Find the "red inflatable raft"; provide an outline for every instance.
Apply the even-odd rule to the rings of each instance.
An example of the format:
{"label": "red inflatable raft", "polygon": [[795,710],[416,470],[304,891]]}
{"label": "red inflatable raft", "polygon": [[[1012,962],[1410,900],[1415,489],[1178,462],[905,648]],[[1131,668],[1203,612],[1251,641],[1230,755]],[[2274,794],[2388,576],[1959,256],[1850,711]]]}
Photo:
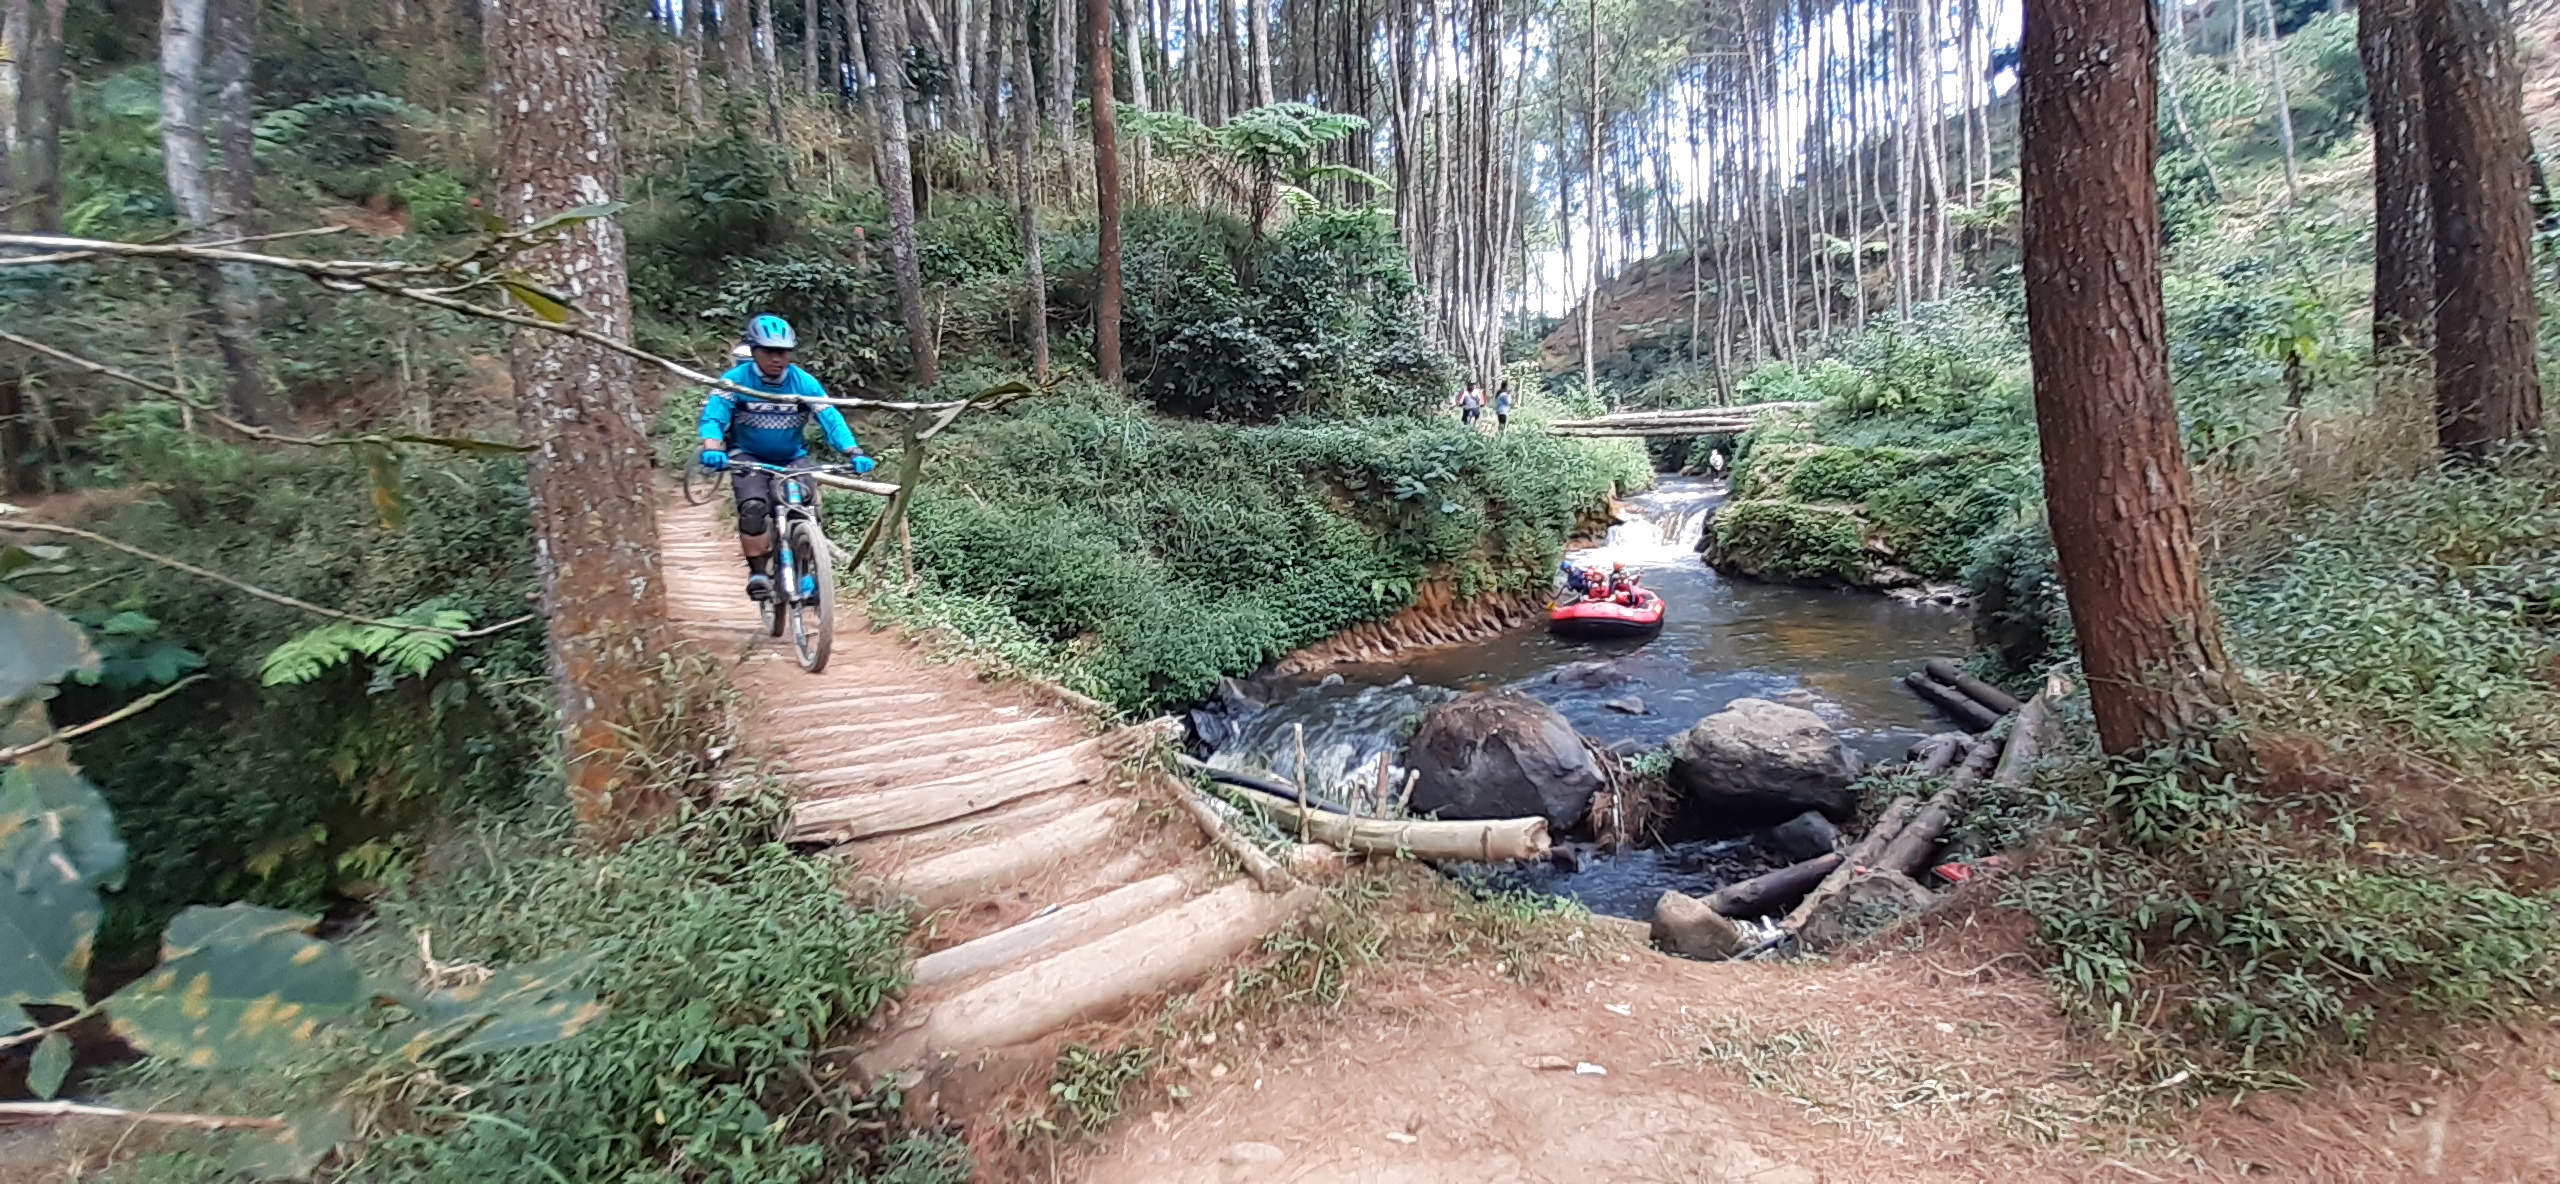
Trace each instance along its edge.
{"label": "red inflatable raft", "polygon": [[1660,630],[1665,609],[1662,598],[1648,590],[1642,592],[1639,605],[1629,606],[1606,600],[1584,600],[1550,607],[1550,630],[1564,636],[1604,639],[1642,636]]}

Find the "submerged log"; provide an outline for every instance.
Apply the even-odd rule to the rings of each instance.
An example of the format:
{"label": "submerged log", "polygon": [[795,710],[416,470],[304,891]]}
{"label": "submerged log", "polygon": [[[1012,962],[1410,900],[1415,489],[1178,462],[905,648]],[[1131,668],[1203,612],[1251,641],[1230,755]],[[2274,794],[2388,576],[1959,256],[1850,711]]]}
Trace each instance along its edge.
{"label": "submerged log", "polygon": [[2000,714],[2007,714],[2019,711],[2024,706],[2020,700],[1997,687],[1965,673],[1951,663],[1942,659],[1931,659],[1925,663],[1925,669],[1929,676],[1960,691],[1977,702]]}
{"label": "submerged log", "polygon": [[1719,914],[1737,918],[1762,916],[1807,894],[1843,862],[1843,856],[1835,852],[1797,863],[1719,889],[1706,898],[1707,905]]}
{"label": "submerged log", "polygon": [[1923,698],[1936,706],[1952,720],[1973,733],[1987,732],[2000,718],[1999,714],[1974,700],[1956,688],[1939,683],[1925,674],[1915,672],[1904,676],[1904,682]]}

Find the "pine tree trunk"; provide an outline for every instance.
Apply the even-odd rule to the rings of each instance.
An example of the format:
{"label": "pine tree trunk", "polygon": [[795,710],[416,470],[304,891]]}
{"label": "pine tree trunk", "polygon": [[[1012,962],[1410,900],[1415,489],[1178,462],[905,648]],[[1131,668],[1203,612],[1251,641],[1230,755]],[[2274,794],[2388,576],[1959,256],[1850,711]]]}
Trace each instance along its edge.
{"label": "pine tree trunk", "polygon": [[903,0],[888,0],[891,9],[884,11],[878,0],[863,0],[863,13],[869,30],[868,47],[871,67],[879,93],[876,100],[879,167],[892,230],[891,253],[902,318],[908,335],[918,387],[930,387],[939,379],[936,345],[926,316],[921,285],[907,115],[909,88],[904,68],[905,20],[896,8]]}
{"label": "pine tree trunk", "polygon": [[[211,15],[208,0],[164,0],[161,16],[160,97],[164,173],[173,204],[191,239],[237,238],[237,220],[216,206],[207,176],[208,147],[202,115],[203,67]],[[278,425],[288,419],[270,396],[257,339],[256,279],[244,265],[200,265],[192,269],[211,316],[211,329],[229,380],[227,403],[235,416],[255,425]]]}
{"label": "pine tree trunk", "polygon": [[1120,342],[1122,290],[1120,185],[1113,86],[1112,21],[1110,0],[1086,0],[1090,91],[1094,145],[1098,225],[1097,262],[1097,294],[1095,304],[1095,355],[1098,378],[1117,385],[1123,374]]}
{"label": "pine tree trunk", "polygon": [[19,71],[16,116],[19,146],[12,163],[16,189],[11,198],[19,224],[39,233],[60,232],[62,208],[61,131],[67,112],[64,71],[64,28],[66,0],[30,0],[24,59]]}
{"label": "pine tree trunk", "polygon": [[2529,141],[2524,124],[2513,34],[2489,0],[2418,0],[2418,18],[2424,50],[2426,140],[2431,166],[2428,187],[2434,224],[2435,326],[2435,399],[2439,444],[2450,454],[2475,456],[2540,429],[2543,419],[2535,352],[2536,317],[2529,244],[2533,221],[2528,196]]}
{"label": "pine tree trunk", "polygon": [[2103,0],[2044,0],[2026,11],[2022,56],[2022,175],[2027,313],[2048,514],[2103,748],[2115,755],[2205,734],[2225,716],[2227,666],[2192,527],[2190,480],[2168,377],[2160,273],[2161,232],[2154,168],[2157,146],[2156,7]]}
{"label": "pine tree trunk", "polygon": [[1265,0],[1244,0],[1248,12],[1247,23],[1252,62],[1254,106],[1270,106],[1274,95],[1271,55],[1271,23]]}
{"label": "pine tree trunk", "polygon": [[699,129],[705,120],[701,84],[703,65],[701,50],[701,6],[708,0],[679,0],[676,16],[677,65],[679,104],[686,121],[692,128]]}
{"label": "pine tree trunk", "polygon": [[1588,102],[1586,196],[1586,244],[1590,254],[1590,287],[1582,308],[1582,370],[1586,392],[1596,391],[1596,360],[1595,319],[1603,278],[1600,217],[1601,137],[1603,125],[1599,60],[1601,41],[1598,0],[1588,0],[1585,13],[1588,21],[1587,94]]}
{"label": "pine tree trunk", "polygon": [[[657,543],[650,447],[634,392],[632,362],[608,349],[545,333],[519,330],[509,347],[519,430],[530,447],[528,480],[549,660],[569,801],[589,834],[618,837],[676,812],[666,787],[650,778],[637,735],[660,716],[665,699],[659,666],[671,643]],[[613,201],[621,170],[612,107],[611,46],[597,6],[575,0],[512,0],[484,12],[484,46],[497,151],[497,214],[517,227],[568,209]],[[521,266],[571,297],[587,329],[626,340],[631,327],[623,232],[615,219],[596,219],[564,229],[517,257]]]}
{"label": "pine tree trunk", "polygon": [[252,74],[259,0],[212,0],[209,17],[212,37],[211,62],[217,94],[211,127],[223,161],[225,192],[230,217],[241,226],[253,229],[256,207]]}
{"label": "pine tree trunk", "polygon": [[1051,367],[1047,323],[1046,287],[1034,199],[1033,152],[1037,126],[1028,34],[1030,17],[1028,0],[1012,0],[1007,22],[1010,40],[1010,81],[1013,130],[1012,144],[1014,195],[1024,256],[1026,316],[1035,380],[1045,385],[1050,379]]}
{"label": "pine tree trunk", "polygon": [[[30,26],[29,0],[0,0],[0,231],[11,228],[13,220],[4,208],[13,205],[17,196],[17,176],[14,163],[21,154],[19,119],[20,72],[25,68]],[[0,465],[5,465],[13,453],[0,441]],[[15,492],[15,485],[0,479],[0,488]],[[0,420],[0,431],[5,431],[14,420]],[[6,392],[13,401],[18,395],[14,384]]]}
{"label": "pine tree trunk", "polygon": [[718,0],[716,33],[725,57],[724,82],[729,103],[736,104],[743,95],[754,71],[751,22],[744,10],[751,0]]}
{"label": "pine tree trunk", "polygon": [[780,162],[782,177],[786,186],[796,186],[794,153],[791,147],[785,122],[783,93],[777,55],[778,48],[772,0],[755,0],[758,31],[757,62],[762,87],[768,134]]}
{"label": "pine tree trunk", "polygon": [[2362,0],[2358,9],[2358,46],[2368,83],[2376,205],[2373,288],[2373,354],[2376,360],[2425,363],[2432,336],[2435,279],[2432,211],[2429,207],[2424,81],[2417,27],[2417,0]]}
{"label": "pine tree trunk", "polygon": [[[813,99],[819,95],[821,78],[819,54],[820,40],[819,0],[802,0],[802,46],[804,77],[804,94]],[[763,0],[769,5],[771,0]]]}
{"label": "pine tree trunk", "polygon": [[2301,195],[2294,126],[2283,66],[2275,13],[2270,0],[2259,0],[2268,35],[2266,52],[2279,141],[2289,202],[2300,203]]}

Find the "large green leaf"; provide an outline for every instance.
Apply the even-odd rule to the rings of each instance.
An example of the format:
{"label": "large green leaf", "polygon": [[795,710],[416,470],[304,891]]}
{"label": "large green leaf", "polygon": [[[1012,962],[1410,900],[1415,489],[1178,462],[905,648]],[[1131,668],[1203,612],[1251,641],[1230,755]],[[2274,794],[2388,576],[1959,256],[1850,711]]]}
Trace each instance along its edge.
{"label": "large green leaf", "polygon": [[337,1145],[346,1141],[353,1132],[348,1110],[342,1105],[304,1112],[293,1117],[284,1128],[247,1135],[235,1141],[228,1163],[229,1169],[255,1181],[307,1179]]}
{"label": "large green leaf", "polygon": [[72,1065],[72,1052],[69,1039],[59,1030],[47,1034],[39,1043],[31,1058],[28,1070],[28,1087],[37,1099],[50,1099],[57,1094]]}
{"label": "large green leaf", "polygon": [[69,675],[92,668],[97,660],[84,631],[69,618],[28,597],[0,591],[0,703],[21,699]]}
{"label": "large green leaf", "polygon": [[24,819],[42,828],[83,882],[110,890],[121,887],[127,851],[117,832],[110,807],[99,791],[85,780],[57,746],[0,770],[0,837],[10,833],[12,819]]}
{"label": "large green leaf", "polygon": [[30,1029],[34,1026],[33,1022],[17,1004],[0,1000],[0,1036],[10,1035]]}
{"label": "large green leaf", "polygon": [[540,1045],[571,1037],[605,1015],[607,1008],[590,993],[570,989],[591,967],[591,959],[582,954],[566,954],[502,971],[483,981],[422,994],[403,993],[399,1001],[420,1018],[411,1030],[402,1034],[404,1054],[420,1059],[440,1045],[465,1037],[447,1051],[459,1054],[490,1053]]}
{"label": "large green leaf", "polygon": [[323,1022],[356,1009],[364,1000],[360,977],[343,952],[306,934],[315,918],[244,904],[190,908],[171,923],[165,934],[162,966],[108,999],[106,1008],[116,1032],[146,1052],[198,1068],[236,1068],[293,1059],[313,1044]]}
{"label": "large green leaf", "polygon": [[0,1000],[79,1007],[95,930],[103,912],[95,887],[119,883],[126,855],[103,800],[54,749],[0,770]]}

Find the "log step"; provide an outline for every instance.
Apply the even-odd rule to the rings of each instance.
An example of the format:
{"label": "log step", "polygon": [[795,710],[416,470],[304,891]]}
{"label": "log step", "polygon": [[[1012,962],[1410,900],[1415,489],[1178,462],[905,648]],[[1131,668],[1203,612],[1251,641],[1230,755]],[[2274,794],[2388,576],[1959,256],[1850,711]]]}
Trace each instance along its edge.
{"label": "log step", "polygon": [[1183,875],[1167,873],[1073,903],[1003,930],[921,957],[915,964],[910,990],[920,990],[957,983],[1050,949],[1062,947],[1127,924],[1173,904],[1189,892]]}
{"label": "log step", "polygon": [[974,843],[900,867],[883,878],[917,901],[923,913],[931,913],[987,895],[1066,862],[1088,856],[1104,847],[1126,813],[1125,801],[1106,797],[1002,839]]}
{"label": "log step", "polygon": [[863,1058],[862,1070],[873,1076],[921,1067],[943,1057],[966,1057],[1035,1039],[1070,1024],[1107,1017],[1152,994],[1205,977],[1253,947],[1267,933],[1293,918],[1317,899],[1317,890],[1304,888],[1283,895],[1262,892],[1248,882],[1240,881],[991,979],[936,1003],[921,1023],[890,1038]]}

